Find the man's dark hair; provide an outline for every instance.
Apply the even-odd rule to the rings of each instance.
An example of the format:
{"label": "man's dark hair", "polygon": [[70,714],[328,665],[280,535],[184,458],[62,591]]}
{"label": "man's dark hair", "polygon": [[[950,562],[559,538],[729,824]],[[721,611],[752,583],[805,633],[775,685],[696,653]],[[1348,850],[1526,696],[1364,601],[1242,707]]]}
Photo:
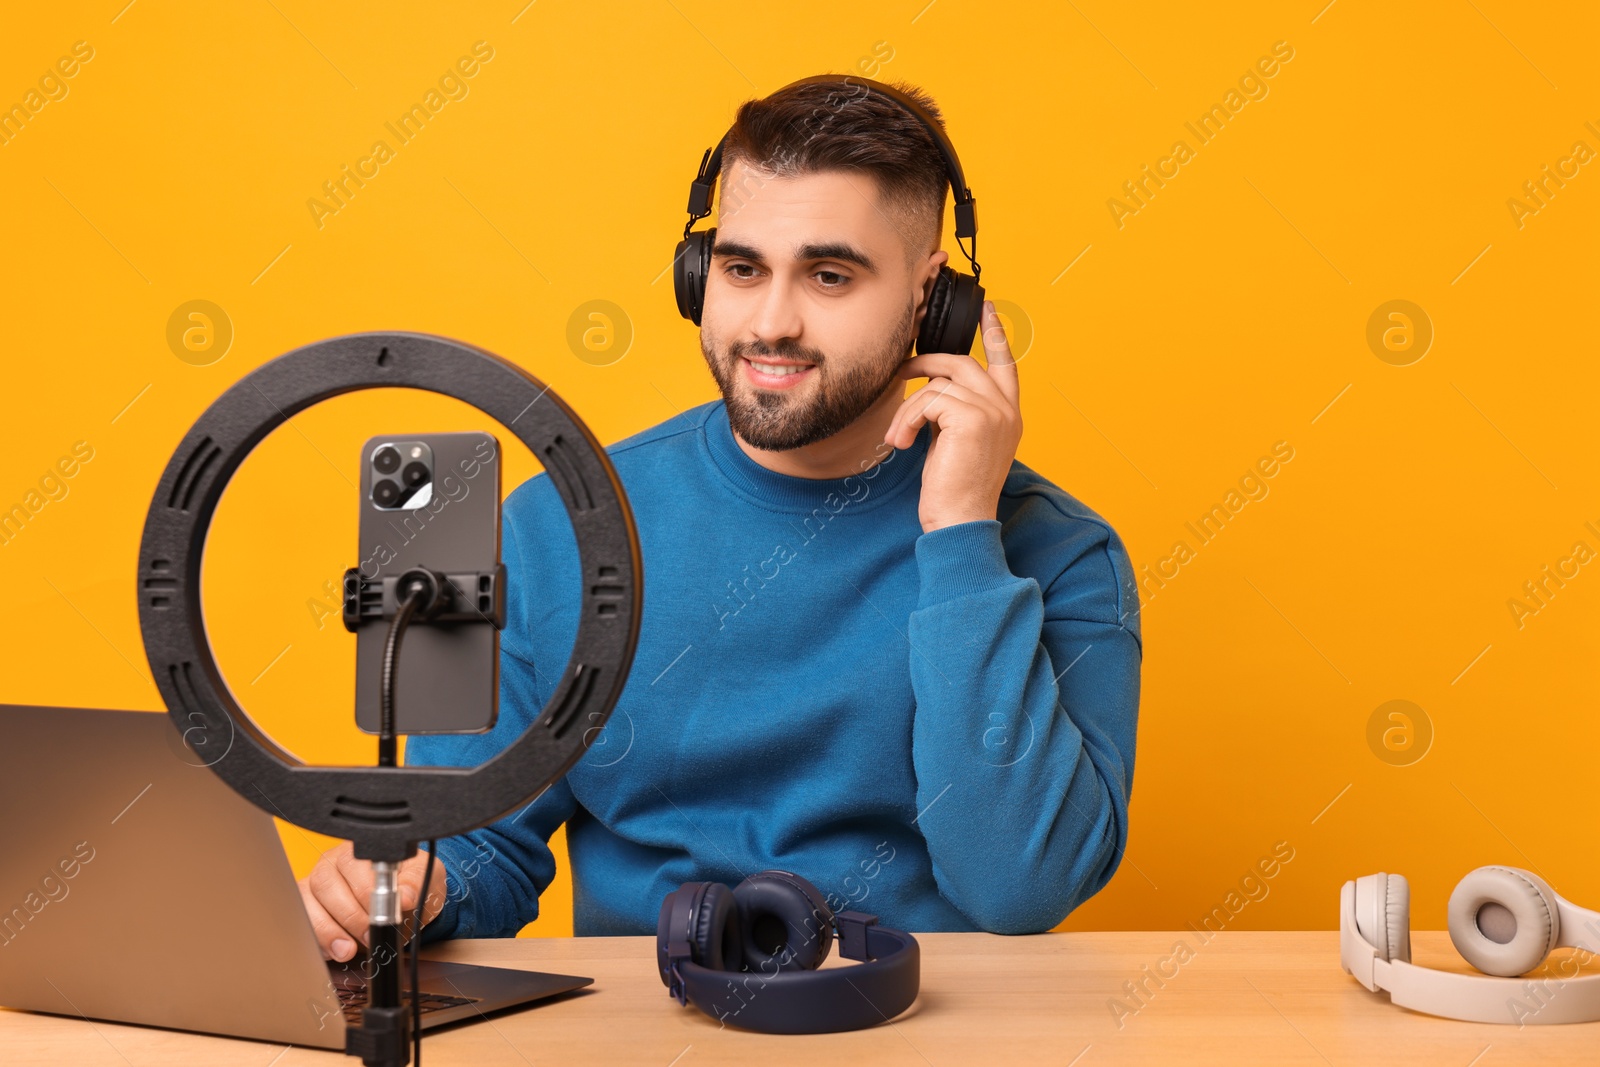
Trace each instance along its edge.
{"label": "man's dark hair", "polygon": [[[935,141],[921,123],[898,104],[870,91],[857,79],[848,84],[813,83],[779,90],[766,97],[741,104],[724,146],[721,174],[725,179],[736,160],[757,172],[756,179],[787,178],[830,170],[863,170],[875,178],[889,217],[907,247],[909,263],[937,250],[942,235],[948,173]],[[945,125],[937,105],[925,91],[902,82],[886,83],[917,102],[943,131]],[[724,208],[742,199],[742,190],[724,183],[721,192]]]}

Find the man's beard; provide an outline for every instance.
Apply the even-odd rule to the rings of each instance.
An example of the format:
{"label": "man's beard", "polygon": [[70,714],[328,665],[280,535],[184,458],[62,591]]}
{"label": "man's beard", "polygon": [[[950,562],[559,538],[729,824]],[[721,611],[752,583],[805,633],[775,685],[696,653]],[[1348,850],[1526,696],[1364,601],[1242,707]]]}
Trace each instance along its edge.
{"label": "man's beard", "polygon": [[[792,450],[828,438],[850,425],[871,407],[897,379],[897,373],[913,343],[914,305],[908,305],[906,313],[880,349],[847,370],[829,371],[827,359],[818,349],[807,350],[785,337],[774,351],[759,341],[735,342],[723,357],[715,353],[715,340],[701,329],[702,352],[722,394],[731,429],[752,447],[772,451]],[[805,400],[797,399],[798,390],[771,391],[750,386],[740,357],[802,360],[815,364],[815,385],[799,387],[811,393]]]}

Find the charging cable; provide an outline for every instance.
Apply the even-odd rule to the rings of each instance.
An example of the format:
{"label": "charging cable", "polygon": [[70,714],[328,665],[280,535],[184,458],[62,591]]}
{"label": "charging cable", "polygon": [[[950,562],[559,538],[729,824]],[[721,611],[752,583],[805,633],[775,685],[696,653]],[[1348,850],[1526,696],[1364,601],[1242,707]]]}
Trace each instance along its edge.
{"label": "charging cable", "polygon": [[[389,628],[385,641],[380,692],[381,709],[378,766],[396,767],[396,745],[394,708],[396,667],[402,639],[407,628],[415,617],[425,619],[441,611],[449,602],[449,588],[443,575],[425,568],[413,568],[401,576],[396,586],[396,596],[399,606]],[[423,915],[435,862],[436,840],[428,841],[429,855],[418,900],[413,913],[413,927],[409,938],[411,1007],[413,1063],[421,1067],[420,989],[418,956]]]}
{"label": "charging cable", "polygon": [[410,976],[411,980],[413,1060],[416,1067],[421,1067],[421,1045],[419,963],[418,958],[424,912],[435,862],[436,840],[430,839],[428,843],[429,857],[413,919],[413,927],[410,939]]}
{"label": "charging cable", "polygon": [[386,637],[382,666],[380,703],[381,709],[378,761],[380,767],[396,767],[396,747],[394,705],[395,672],[401,643],[405,631],[415,617],[426,619],[436,614],[449,604],[451,589],[443,574],[421,567],[405,571],[396,583],[395,594],[399,607],[391,623]]}

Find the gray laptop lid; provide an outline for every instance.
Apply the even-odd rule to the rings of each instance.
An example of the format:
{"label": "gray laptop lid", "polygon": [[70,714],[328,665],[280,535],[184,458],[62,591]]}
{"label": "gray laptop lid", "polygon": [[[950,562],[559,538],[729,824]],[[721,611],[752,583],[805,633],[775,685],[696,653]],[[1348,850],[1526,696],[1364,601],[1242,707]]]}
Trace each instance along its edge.
{"label": "gray laptop lid", "polygon": [[272,819],[232,791],[185,745],[166,714],[0,704],[0,1005],[335,1049],[344,1048],[344,1017]]}

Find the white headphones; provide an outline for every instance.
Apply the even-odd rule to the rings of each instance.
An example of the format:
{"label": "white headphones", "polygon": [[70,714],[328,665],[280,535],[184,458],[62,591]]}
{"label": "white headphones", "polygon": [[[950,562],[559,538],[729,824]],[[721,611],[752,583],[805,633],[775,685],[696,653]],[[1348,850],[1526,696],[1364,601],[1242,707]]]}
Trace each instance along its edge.
{"label": "white headphones", "polygon": [[1446,972],[1415,966],[1410,961],[1409,888],[1404,875],[1379,873],[1343,883],[1340,898],[1340,955],[1342,968],[1369,990],[1387,990],[1393,1004],[1445,1018],[1486,1023],[1560,1023],[1600,1021],[1600,975],[1527,980],[1515,978],[1539,966],[1554,949],[1567,946],[1600,955],[1600,913],[1577,907],[1555,893],[1543,879],[1525,869],[1487,865],[1470,872],[1457,885],[1448,902],[1448,928],[1454,946],[1467,961],[1490,977]]}

